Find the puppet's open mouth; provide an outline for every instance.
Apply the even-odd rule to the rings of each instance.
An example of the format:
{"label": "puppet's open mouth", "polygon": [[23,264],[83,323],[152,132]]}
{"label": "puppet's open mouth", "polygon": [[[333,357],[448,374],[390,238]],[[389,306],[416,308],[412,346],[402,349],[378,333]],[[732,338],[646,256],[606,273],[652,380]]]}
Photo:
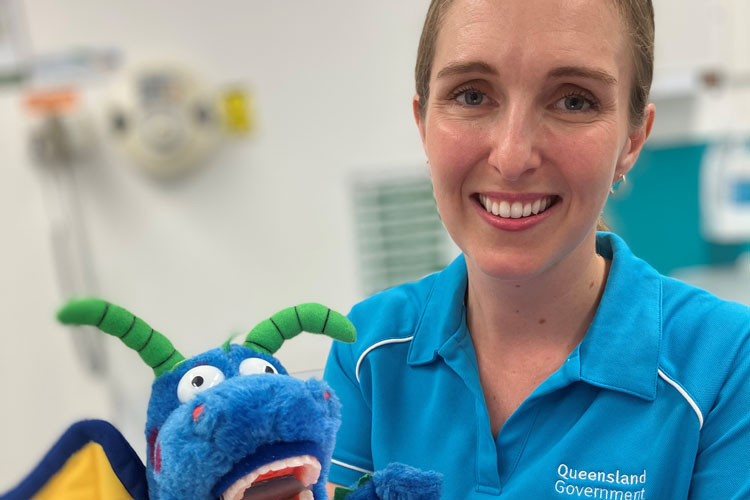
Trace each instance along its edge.
{"label": "puppet's open mouth", "polygon": [[225,490],[221,497],[222,500],[314,500],[310,488],[317,482],[320,475],[321,465],[317,458],[309,455],[301,455],[271,462],[256,469],[237,480]]}

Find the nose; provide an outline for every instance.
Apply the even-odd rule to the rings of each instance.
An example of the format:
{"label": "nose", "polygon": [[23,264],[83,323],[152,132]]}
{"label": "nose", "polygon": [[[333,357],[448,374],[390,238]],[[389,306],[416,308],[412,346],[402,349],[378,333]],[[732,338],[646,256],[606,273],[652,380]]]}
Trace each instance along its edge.
{"label": "nose", "polygon": [[530,106],[520,103],[509,106],[504,113],[500,113],[491,130],[491,140],[492,148],[488,160],[491,166],[508,181],[516,181],[532,172],[540,166],[541,158],[538,141],[540,124],[539,119],[535,114]]}

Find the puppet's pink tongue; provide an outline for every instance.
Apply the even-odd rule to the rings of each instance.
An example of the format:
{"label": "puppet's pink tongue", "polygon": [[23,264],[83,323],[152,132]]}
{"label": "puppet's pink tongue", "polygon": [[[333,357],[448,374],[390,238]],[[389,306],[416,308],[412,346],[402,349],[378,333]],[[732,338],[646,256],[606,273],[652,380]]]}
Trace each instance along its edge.
{"label": "puppet's pink tongue", "polygon": [[310,491],[297,478],[292,475],[285,475],[264,480],[255,483],[245,491],[242,500],[296,500],[299,494],[305,491]]}

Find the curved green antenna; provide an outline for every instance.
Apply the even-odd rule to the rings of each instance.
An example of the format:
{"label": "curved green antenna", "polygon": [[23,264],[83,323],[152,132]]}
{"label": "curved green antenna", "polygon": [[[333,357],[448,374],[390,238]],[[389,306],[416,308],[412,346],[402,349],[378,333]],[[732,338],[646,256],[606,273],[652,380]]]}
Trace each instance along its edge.
{"label": "curved green antenna", "polygon": [[138,352],[140,356],[154,371],[156,377],[168,371],[186,358],[179,352],[165,336],[152,328],[142,320],[123,308],[95,298],[71,300],[57,314],[58,320],[64,324],[95,326],[104,332],[119,338],[125,345]]}
{"label": "curved green antenna", "polygon": [[324,334],[336,340],[347,342],[353,342],[357,336],[354,326],[345,316],[318,303],[305,303],[297,306],[286,308],[260,323],[250,331],[242,345],[263,353],[272,355],[280,348],[284,341],[294,337],[303,331]]}

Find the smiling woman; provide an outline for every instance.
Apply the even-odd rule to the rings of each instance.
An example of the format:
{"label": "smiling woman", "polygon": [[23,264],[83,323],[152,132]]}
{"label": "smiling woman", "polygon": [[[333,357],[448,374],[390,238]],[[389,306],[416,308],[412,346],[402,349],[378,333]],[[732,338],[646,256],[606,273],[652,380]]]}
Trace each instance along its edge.
{"label": "smiling woman", "polygon": [[[350,315],[359,333],[356,345],[332,347],[325,376],[343,401],[343,419],[330,477],[337,482],[352,482],[358,474],[396,460],[444,473],[444,499],[476,499],[502,494],[504,498],[541,500],[580,495],[601,498],[743,498],[750,495],[746,449],[750,449],[750,415],[741,407],[750,394],[744,382],[750,374],[750,311],[664,277],[634,255],[617,235],[596,230],[609,190],[632,169],[651,130],[655,109],[647,102],[653,67],[653,10],[650,0],[433,0],[428,11],[418,53],[413,112],[431,172],[434,194],[442,221],[463,254],[444,271],[375,296],[354,307]],[[601,477],[567,477],[560,488],[558,472],[563,465],[571,470],[602,471]],[[638,482],[605,480],[638,476]]]}

